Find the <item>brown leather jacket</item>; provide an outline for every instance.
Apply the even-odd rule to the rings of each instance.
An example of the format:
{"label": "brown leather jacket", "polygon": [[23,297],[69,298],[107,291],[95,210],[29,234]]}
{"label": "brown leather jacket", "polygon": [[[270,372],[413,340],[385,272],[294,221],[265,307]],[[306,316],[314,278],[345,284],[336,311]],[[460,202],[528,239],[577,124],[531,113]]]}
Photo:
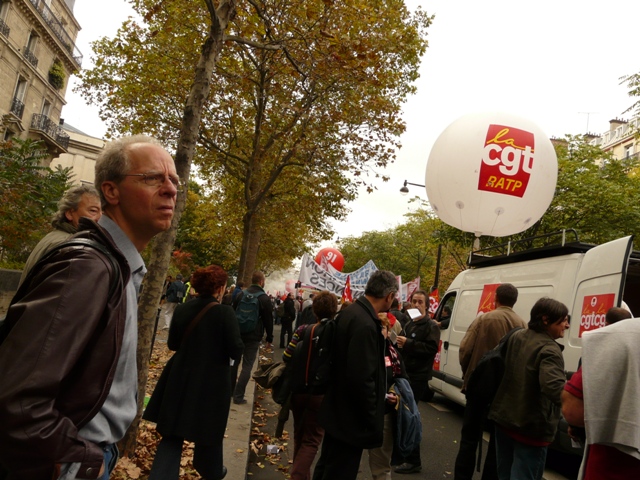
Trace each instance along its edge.
{"label": "brown leather jacket", "polygon": [[124,289],[130,274],[128,264],[107,233],[93,222],[82,219],[81,228],[88,228],[76,235],[94,239],[106,245],[120,265],[120,281],[113,294],[108,296],[113,266],[102,253],[92,247],[65,247],[17,291],[15,300],[8,312],[6,321],[13,327],[0,349],[0,464],[9,471],[9,479],[49,480],[56,477],[57,464],[81,462],[78,478],[97,478],[104,459],[101,447],[78,436],[78,430],[92,419],[101,407],[110,389],[121,347],[126,317],[126,297]]}

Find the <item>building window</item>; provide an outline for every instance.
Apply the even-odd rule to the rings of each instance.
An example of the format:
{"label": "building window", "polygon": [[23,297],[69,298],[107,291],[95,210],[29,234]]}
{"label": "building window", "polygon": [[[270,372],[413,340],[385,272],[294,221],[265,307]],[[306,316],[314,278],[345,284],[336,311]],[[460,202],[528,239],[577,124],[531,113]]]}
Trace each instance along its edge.
{"label": "building window", "polygon": [[43,116],[48,117],[50,116],[51,104],[49,101],[45,100],[44,100],[42,108],[41,113]]}
{"label": "building window", "polygon": [[36,33],[32,31],[29,36],[28,42],[24,49],[24,55],[25,59],[35,67],[37,67],[38,63],[38,59],[35,55],[35,50],[37,43],[38,37]]}
{"label": "building window", "polygon": [[629,144],[629,145],[624,146],[624,157],[627,158],[628,158],[634,154],[634,146],[633,144]]}
{"label": "building window", "polygon": [[4,133],[3,139],[5,142],[10,140],[15,134],[13,131],[7,128]]}
{"label": "building window", "polygon": [[10,111],[13,114],[21,120],[24,110],[24,99],[26,91],[27,84],[27,80],[20,76],[15,88]]}
{"label": "building window", "polygon": [[8,7],[8,3],[4,0],[0,0],[0,34],[6,36],[4,37],[9,37],[10,29],[7,25],[5,21],[7,16]]}

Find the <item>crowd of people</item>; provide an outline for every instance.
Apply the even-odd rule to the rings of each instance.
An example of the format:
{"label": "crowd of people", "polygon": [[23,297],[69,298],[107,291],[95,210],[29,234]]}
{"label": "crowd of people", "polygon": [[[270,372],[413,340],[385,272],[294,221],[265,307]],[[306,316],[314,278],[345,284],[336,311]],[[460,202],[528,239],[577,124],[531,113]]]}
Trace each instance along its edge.
{"label": "crowd of people", "polygon": [[[283,299],[270,297],[265,290],[265,274],[255,270],[247,287],[241,281],[229,288],[228,274],[217,264],[195,270],[185,281],[181,274],[165,279],[157,327],[168,330],[168,347],[175,352],[163,371],[144,413],[161,435],[149,479],[178,479],[184,440],[195,442],[193,465],[203,478],[216,480],[226,477],[222,445],[231,403],[248,404],[246,389],[262,342],[269,348],[274,340],[274,323],[281,325],[279,344],[290,380],[288,400],[294,419],[293,463],[289,473],[293,480],[356,479],[365,448],[374,480],[390,480],[391,473],[408,474],[421,472],[421,421],[417,403],[431,397],[429,385],[442,331],[450,326],[452,305],[442,306],[436,319],[428,312],[429,293],[417,289],[405,305],[398,303],[399,284],[392,271],[373,272],[361,297],[339,304],[335,295],[325,291],[303,298],[290,293]],[[137,300],[146,269],[140,253],[154,236],[170,227],[180,184],[172,157],[154,138],[138,135],[109,142],[96,161],[95,187],[73,186],[61,200],[50,232],[33,251],[0,331],[0,479],[108,479],[118,459],[117,445],[137,414]],[[514,312],[519,290],[507,282],[496,287],[494,311],[479,315],[470,325],[459,347],[464,392],[484,354],[504,343],[504,375],[490,406],[467,399],[454,475],[455,480],[472,479],[484,428],[491,433],[482,479],[541,480],[548,448],[556,434],[561,411],[569,423],[572,439],[587,446],[581,475],[587,480],[640,478],[640,416],[637,406],[640,382],[640,325],[626,309],[616,307],[607,312],[607,327],[583,334],[583,364],[567,383],[560,340],[569,326],[569,309],[557,300],[542,297],[534,304],[527,322]],[[319,449],[320,453],[314,472],[310,469]]]}

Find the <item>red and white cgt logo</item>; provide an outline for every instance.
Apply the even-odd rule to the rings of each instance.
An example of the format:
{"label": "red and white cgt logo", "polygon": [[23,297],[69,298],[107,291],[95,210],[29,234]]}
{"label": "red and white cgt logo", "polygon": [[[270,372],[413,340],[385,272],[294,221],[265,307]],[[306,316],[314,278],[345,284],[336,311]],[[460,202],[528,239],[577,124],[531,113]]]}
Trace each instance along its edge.
{"label": "red and white cgt logo", "polygon": [[584,332],[593,330],[605,326],[605,319],[606,313],[614,304],[615,298],[615,294],[612,293],[606,294],[584,296],[580,319],[579,337],[582,337]]}
{"label": "red and white cgt logo", "polygon": [[515,196],[522,198],[526,191],[534,163],[534,134],[517,128],[491,124],[488,129],[483,153],[478,185],[478,189],[480,190]]}

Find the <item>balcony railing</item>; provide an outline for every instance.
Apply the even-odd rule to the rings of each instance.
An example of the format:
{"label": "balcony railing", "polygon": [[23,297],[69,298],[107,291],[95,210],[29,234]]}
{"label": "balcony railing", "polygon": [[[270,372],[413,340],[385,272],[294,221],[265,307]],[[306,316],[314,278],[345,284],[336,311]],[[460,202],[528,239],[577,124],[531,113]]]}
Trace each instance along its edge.
{"label": "balcony railing", "polygon": [[3,36],[8,37],[10,33],[10,29],[7,25],[4,20],[0,18],[0,34],[5,35]]}
{"label": "balcony railing", "polygon": [[23,51],[23,55],[28,62],[31,63],[34,68],[37,68],[38,62],[38,60],[34,53],[27,47],[25,47]]}
{"label": "balcony railing", "polygon": [[56,142],[60,146],[67,150],[70,138],[68,134],[58,125],[46,116],[41,114],[33,114],[31,125],[31,129],[41,131],[52,140]]}
{"label": "balcony railing", "polygon": [[78,50],[73,41],[66,31],[63,25],[44,1],[45,0],[29,0],[30,2],[40,14],[45,23],[47,23],[59,40],[61,41],[65,48],[72,56],[78,65],[81,66],[83,57],[80,51]]}
{"label": "balcony railing", "polygon": [[10,110],[11,113],[20,119],[22,119],[23,114],[24,110],[24,103],[16,98],[13,98]]}

